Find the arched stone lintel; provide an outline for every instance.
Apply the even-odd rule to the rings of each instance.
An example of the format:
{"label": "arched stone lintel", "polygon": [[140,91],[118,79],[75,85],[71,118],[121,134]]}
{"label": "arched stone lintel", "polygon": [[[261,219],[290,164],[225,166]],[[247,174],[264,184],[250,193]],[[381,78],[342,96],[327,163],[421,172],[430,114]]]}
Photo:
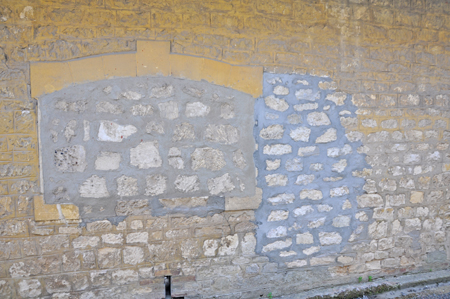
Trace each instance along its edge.
{"label": "arched stone lintel", "polygon": [[228,87],[247,93],[256,98],[262,94],[263,67],[238,66],[205,58],[170,53],[170,42],[156,41],[138,41],[136,53],[107,54],[60,62],[39,62],[30,64],[31,86],[31,96],[35,98],[62,89],[71,85],[119,77],[132,77],[148,75],[159,76],[170,76],[198,81],[204,80],[211,83]]}

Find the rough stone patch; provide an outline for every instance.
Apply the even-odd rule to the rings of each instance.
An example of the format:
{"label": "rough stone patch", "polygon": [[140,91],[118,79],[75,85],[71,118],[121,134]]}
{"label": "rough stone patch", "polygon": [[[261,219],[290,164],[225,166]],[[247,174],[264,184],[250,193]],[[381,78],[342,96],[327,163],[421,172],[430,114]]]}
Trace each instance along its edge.
{"label": "rough stone patch", "polygon": [[220,150],[208,147],[200,148],[195,149],[191,156],[192,169],[195,170],[202,168],[205,168],[213,171],[217,171],[223,168],[226,164],[224,158],[224,154]]}
{"label": "rough stone patch", "polygon": [[281,85],[278,85],[277,87],[276,85],[273,91],[274,94],[277,95],[288,95],[289,93],[289,88],[286,87]]}
{"label": "rough stone patch", "polygon": [[173,101],[169,101],[169,102],[160,103],[159,102],[158,107],[160,111],[160,117],[162,118],[166,118],[170,120],[171,120],[175,119],[179,117],[179,111],[177,102]]}
{"label": "rough stone patch", "polygon": [[101,120],[98,134],[98,138],[100,141],[117,142],[122,142],[123,140],[137,132],[137,128],[133,125],[129,125],[123,126],[111,121]]}
{"label": "rough stone patch", "polygon": [[319,148],[316,146],[309,146],[305,147],[300,147],[298,150],[298,156],[302,156],[300,157],[315,155],[319,154]]}
{"label": "rough stone patch", "polygon": [[266,234],[267,238],[276,238],[285,237],[287,234],[287,228],[284,226],[279,226],[277,227],[272,229]]}
{"label": "rough stone patch", "polygon": [[149,195],[154,196],[159,195],[165,192],[167,187],[167,179],[165,176],[158,174],[154,174],[156,175],[147,175],[146,178],[146,183],[147,187],[146,188],[145,195]]}
{"label": "rough stone patch", "polygon": [[275,98],[277,97],[270,95],[272,96],[269,96],[264,99],[266,106],[274,110],[282,112],[286,111],[289,107],[288,103],[283,99]]}
{"label": "rough stone patch", "polygon": [[174,183],[177,190],[184,192],[194,192],[199,190],[200,188],[200,183],[199,179],[197,175],[188,176],[178,175]]}
{"label": "rough stone patch", "polygon": [[120,95],[128,100],[132,100],[135,101],[139,100],[143,97],[140,93],[132,91],[127,91],[123,93]]}
{"label": "rough stone patch", "polygon": [[224,119],[231,119],[235,117],[234,106],[234,105],[227,103],[225,103],[221,105],[221,110],[220,117]]}
{"label": "rough stone patch", "polygon": [[72,138],[76,136],[77,121],[75,120],[70,120],[67,124],[64,131],[64,137],[65,137],[67,142],[69,143],[72,139]]}
{"label": "rough stone patch", "polygon": [[121,196],[127,197],[128,196],[133,196],[138,195],[138,183],[136,178],[131,177],[123,175],[117,179],[117,187],[118,195]]}
{"label": "rough stone patch", "polygon": [[295,195],[294,194],[290,194],[282,193],[284,194],[279,194],[275,196],[268,198],[268,203],[269,201],[272,205],[285,204],[293,203],[295,199]]}
{"label": "rough stone patch", "polygon": [[314,110],[318,109],[319,106],[318,103],[305,103],[307,104],[302,104],[294,105],[294,110],[297,111],[301,112],[307,110]]}
{"label": "rough stone patch", "polygon": [[285,169],[290,172],[297,172],[303,170],[303,163],[301,159],[297,157],[290,159],[288,159],[285,164]]}
{"label": "rough stone patch", "polygon": [[299,141],[308,142],[311,131],[312,130],[306,127],[298,127],[290,131],[289,136],[295,141]]}
{"label": "rough stone patch", "polygon": [[134,148],[130,148],[130,163],[132,166],[136,166],[140,169],[144,169],[160,167],[162,164],[162,160],[158,148],[158,141],[153,141],[151,142],[142,142]]}
{"label": "rough stone patch", "polygon": [[268,244],[263,247],[262,252],[266,252],[283,249],[291,246],[292,244],[292,239],[289,238],[283,241],[278,241]]}
{"label": "rough stone patch", "polygon": [[208,190],[209,188],[211,194],[213,195],[217,195],[221,193],[225,193],[231,191],[235,189],[235,185],[232,183],[230,175],[228,173],[216,178],[208,179]]}
{"label": "rough stone patch", "polygon": [[323,198],[323,195],[321,190],[316,190],[312,189],[312,190],[305,189],[300,192],[300,199],[301,199],[319,200]]}
{"label": "rough stone patch", "polygon": [[307,205],[299,208],[294,209],[293,214],[294,212],[294,217],[297,217],[306,215],[306,214],[314,212],[314,210],[311,205]]}
{"label": "rough stone patch", "polygon": [[296,180],[295,184],[298,185],[307,185],[313,182],[315,178],[315,176],[313,175],[299,175]]}
{"label": "rough stone patch", "polygon": [[333,102],[338,106],[343,106],[345,103],[345,99],[346,101],[347,96],[345,93],[341,92],[335,92],[337,93],[328,94],[325,99]]}
{"label": "rough stone patch", "polygon": [[244,157],[243,153],[241,149],[239,149],[233,152],[233,162],[235,166],[241,169],[245,169],[247,165],[247,164]]}
{"label": "rough stone patch", "polygon": [[183,198],[163,199],[159,199],[159,200],[165,207],[170,208],[174,208],[182,206],[185,207],[193,207],[206,206],[208,201],[209,197],[205,196],[201,197],[189,197]]}
{"label": "rough stone patch", "polygon": [[109,197],[109,193],[106,186],[106,182],[105,178],[98,177],[97,175],[93,175],[83,183],[79,188],[79,192],[81,197],[92,198],[100,198]]}
{"label": "rough stone patch", "polygon": [[124,112],[122,107],[120,105],[105,101],[100,101],[96,106],[96,112],[99,113],[104,113],[117,114],[115,115],[120,114]]}
{"label": "rough stone patch", "polygon": [[270,174],[265,177],[267,185],[270,187],[275,186],[286,186],[288,179],[286,175],[276,174]]}
{"label": "rough stone patch", "polygon": [[221,239],[220,245],[218,253],[219,256],[229,255],[233,255],[235,254],[239,244],[239,239],[237,234],[233,235],[227,236]]}
{"label": "rough stone patch", "polygon": [[266,170],[270,171],[271,170],[275,170],[279,168],[281,164],[281,160],[280,159],[277,159],[273,160],[266,160]]}
{"label": "rough stone patch", "polygon": [[273,212],[272,210],[267,219],[267,221],[271,222],[276,221],[280,221],[285,220],[287,219],[289,215],[289,211],[283,210],[274,210]]}
{"label": "rough stone patch", "polygon": [[158,134],[164,134],[164,128],[161,123],[157,123],[154,121],[150,122],[146,125],[146,133],[151,134],[155,133]]}
{"label": "rough stone patch", "polygon": [[297,234],[296,237],[296,244],[312,244],[314,243],[314,239],[312,234],[308,232],[301,234]]}
{"label": "rough stone patch", "polygon": [[275,125],[271,125],[265,128],[260,131],[260,137],[264,139],[281,139],[283,136],[284,132],[284,128],[282,125],[276,124]]}
{"label": "rough stone patch", "polygon": [[120,167],[121,157],[120,153],[108,152],[101,152],[97,157],[95,161],[95,169],[105,171],[118,169]]}
{"label": "rough stone patch", "polygon": [[292,152],[292,146],[288,144],[276,144],[272,145],[265,145],[264,148],[263,153],[267,155],[282,155],[287,154]]}
{"label": "rough stone patch", "polygon": [[317,138],[315,142],[318,143],[328,143],[337,140],[337,130],[333,128],[329,128],[325,133]]}
{"label": "rough stone patch", "polygon": [[223,144],[233,144],[238,142],[239,140],[239,131],[237,128],[230,125],[208,125],[205,131],[205,139],[211,142]]}
{"label": "rough stone patch", "polygon": [[186,116],[190,118],[197,117],[203,117],[209,114],[211,109],[210,108],[209,106],[204,104],[201,102],[193,102],[191,103],[187,103],[186,106]]}
{"label": "rough stone patch", "polygon": [[312,112],[307,115],[307,121],[309,125],[314,126],[321,126],[330,125],[331,123],[330,119],[329,118],[326,113],[322,112]]}
{"label": "rough stone patch", "polygon": [[63,172],[83,172],[87,166],[86,161],[86,155],[85,148],[81,145],[73,145],[75,146],[66,147],[56,150],[54,156],[54,163],[58,171]]}
{"label": "rough stone patch", "polygon": [[152,98],[158,98],[156,99],[163,98],[168,98],[174,95],[175,91],[175,89],[172,85],[164,84],[164,85],[159,87],[155,87],[151,88],[149,97]]}
{"label": "rough stone patch", "polygon": [[200,98],[201,98],[206,91],[207,90],[196,88],[191,86],[191,87],[186,86],[184,87],[183,87],[182,91],[187,94],[193,97]]}
{"label": "rough stone patch", "polygon": [[181,152],[178,148],[174,147],[173,147],[169,149],[168,159],[169,165],[175,169],[184,169],[184,162],[181,156]]}
{"label": "rough stone patch", "polygon": [[195,134],[194,127],[192,124],[186,123],[181,123],[180,125],[176,125],[172,139],[173,141],[190,140],[194,140],[195,138]]}
{"label": "rough stone patch", "polygon": [[342,238],[340,234],[336,232],[319,232],[319,236],[320,244],[323,246],[327,246],[339,244],[342,242]]}
{"label": "rough stone patch", "polygon": [[147,105],[139,104],[131,107],[131,114],[134,116],[145,116],[152,115],[154,110],[155,109],[151,106],[153,105]]}

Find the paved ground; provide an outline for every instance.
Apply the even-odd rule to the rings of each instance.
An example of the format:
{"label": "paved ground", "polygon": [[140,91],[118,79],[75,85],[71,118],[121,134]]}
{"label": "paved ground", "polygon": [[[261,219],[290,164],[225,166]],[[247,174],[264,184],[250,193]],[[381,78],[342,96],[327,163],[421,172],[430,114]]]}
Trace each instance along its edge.
{"label": "paved ground", "polygon": [[370,295],[359,298],[363,299],[419,299],[417,298],[425,299],[445,299],[450,298],[450,281],[445,283],[440,283],[422,286],[420,286],[394,291],[387,292],[382,294],[374,295]]}

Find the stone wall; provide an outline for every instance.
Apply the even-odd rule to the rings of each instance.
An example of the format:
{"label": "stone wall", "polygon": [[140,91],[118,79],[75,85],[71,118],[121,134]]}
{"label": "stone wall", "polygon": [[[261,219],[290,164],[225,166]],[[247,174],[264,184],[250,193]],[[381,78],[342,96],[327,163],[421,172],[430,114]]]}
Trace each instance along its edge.
{"label": "stone wall", "polygon": [[[84,0],[76,1],[21,0],[0,2],[0,295],[5,298],[161,298],[163,293],[163,275],[174,275],[174,291],[190,298],[258,298],[271,292],[275,295],[289,294],[312,288],[357,282],[359,277],[393,275],[448,267],[449,249],[448,229],[450,168],[449,144],[450,140],[448,71],[449,67],[450,6],[446,1],[408,0],[290,1],[158,1]],[[255,115],[246,115],[255,122],[254,137],[258,145],[252,161],[258,170],[245,179],[258,179],[256,189],[219,196],[208,200],[203,210],[192,208],[197,202],[190,197],[157,198],[145,195],[146,182],[142,181],[136,198],[113,198],[115,209],[96,206],[92,214],[69,201],[49,197],[46,178],[40,179],[40,170],[55,161],[53,157],[39,163],[38,116],[41,95],[62,92],[73,83],[88,84],[113,77],[153,76],[159,73],[162,80],[182,80],[182,85],[202,80],[249,94],[255,99]],[[73,118],[62,118],[78,99],[65,99],[56,113],[65,125],[57,131],[61,149],[67,145],[72,130],[66,127]],[[85,137],[85,119],[89,122],[90,142],[98,137],[99,119],[77,117],[77,134],[70,142]],[[139,47],[137,40],[170,41],[165,52],[156,47]],[[96,154],[87,153],[91,175],[98,175],[104,170],[95,170]],[[263,67],[265,76],[254,75],[246,66]],[[79,60],[72,59],[117,52],[128,52]],[[159,107],[150,102],[155,114],[159,116]],[[202,196],[211,197],[206,184]],[[98,100],[89,112],[95,116]],[[49,133],[47,145],[54,146]],[[111,184],[109,192],[119,192]],[[172,142],[172,134],[163,137]],[[259,82],[256,89],[250,82]]]}

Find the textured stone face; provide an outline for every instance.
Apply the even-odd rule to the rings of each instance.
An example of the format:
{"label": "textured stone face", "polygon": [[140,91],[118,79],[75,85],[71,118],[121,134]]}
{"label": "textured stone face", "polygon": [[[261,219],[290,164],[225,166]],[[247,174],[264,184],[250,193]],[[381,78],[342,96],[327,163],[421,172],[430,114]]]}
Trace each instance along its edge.
{"label": "textured stone face", "polygon": [[220,150],[208,147],[203,148],[199,148],[195,149],[191,156],[192,170],[196,170],[200,168],[205,168],[213,171],[217,171],[223,168],[226,164],[224,158],[224,154]]}
{"label": "textured stone face", "polygon": [[58,171],[65,172],[83,172],[86,167],[86,155],[85,148],[80,145],[74,145],[74,146],[62,148],[55,151],[54,158],[54,162],[56,167]]}
{"label": "textured stone face", "polygon": [[159,153],[158,144],[155,140],[152,142],[144,142],[140,144],[136,147],[130,150],[130,165],[136,166],[140,169],[145,169],[159,167],[162,165],[162,161],[161,157]]}
{"label": "textured stone face", "polygon": [[98,138],[100,141],[117,142],[121,142],[128,137],[137,132],[137,128],[131,125],[123,126],[111,121],[101,121],[98,134]]}

